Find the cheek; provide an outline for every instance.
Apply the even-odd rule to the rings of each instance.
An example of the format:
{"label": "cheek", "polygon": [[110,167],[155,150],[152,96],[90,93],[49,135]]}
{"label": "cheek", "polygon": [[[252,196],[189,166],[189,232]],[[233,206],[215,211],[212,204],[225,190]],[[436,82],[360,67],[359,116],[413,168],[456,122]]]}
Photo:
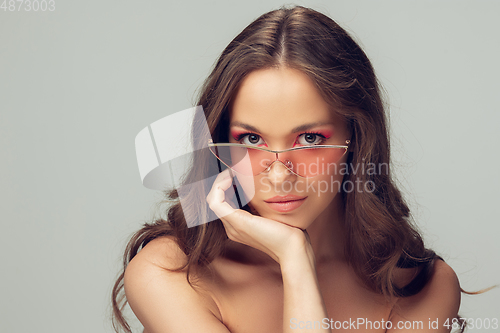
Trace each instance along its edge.
{"label": "cheek", "polygon": [[314,181],[310,180],[307,188],[306,192],[311,202],[315,207],[315,208],[320,210],[325,209],[336,196],[338,193],[342,183],[342,177],[332,176],[323,176],[319,177],[315,177]]}

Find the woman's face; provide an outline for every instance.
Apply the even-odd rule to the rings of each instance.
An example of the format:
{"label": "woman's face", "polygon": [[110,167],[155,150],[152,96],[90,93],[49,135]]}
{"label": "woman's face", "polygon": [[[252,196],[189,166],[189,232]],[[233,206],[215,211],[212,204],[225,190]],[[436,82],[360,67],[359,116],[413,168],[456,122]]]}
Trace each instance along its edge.
{"label": "woman's face", "polygon": [[[242,83],[231,106],[230,115],[229,142],[263,147],[273,150],[283,150],[291,147],[317,145],[344,145],[350,137],[344,120],[333,112],[307,75],[295,69],[281,68],[256,70],[248,75]],[[236,175],[246,193],[255,193],[249,205],[262,216],[293,226],[305,229],[326,209],[333,207],[332,202],[340,199],[338,193],[343,177],[340,166],[347,159],[345,154],[336,164],[325,164],[317,166],[322,173],[311,178],[303,178],[292,173],[280,162],[273,163],[270,168],[255,176]]]}

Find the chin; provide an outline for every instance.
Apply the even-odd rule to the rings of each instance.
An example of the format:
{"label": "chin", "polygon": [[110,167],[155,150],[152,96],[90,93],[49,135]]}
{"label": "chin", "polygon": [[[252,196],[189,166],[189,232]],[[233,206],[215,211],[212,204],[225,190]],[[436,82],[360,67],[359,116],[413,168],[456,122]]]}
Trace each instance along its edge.
{"label": "chin", "polygon": [[251,212],[262,217],[276,221],[290,226],[304,230],[312,223],[311,218],[311,216],[304,216],[305,211],[300,214],[299,212],[295,213],[291,212],[286,213],[282,213],[275,211],[271,211],[267,209],[251,208]]}

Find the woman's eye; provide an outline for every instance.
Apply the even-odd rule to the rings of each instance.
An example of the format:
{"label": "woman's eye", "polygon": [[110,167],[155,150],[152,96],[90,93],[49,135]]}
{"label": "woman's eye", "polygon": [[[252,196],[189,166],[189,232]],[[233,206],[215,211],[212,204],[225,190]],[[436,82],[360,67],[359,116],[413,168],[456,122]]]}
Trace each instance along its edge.
{"label": "woman's eye", "polygon": [[248,145],[259,145],[264,144],[264,142],[260,136],[255,134],[250,134],[246,135],[242,138],[241,143]]}
{"label": "woman's eye", "polygon": [[322,143],[325,137],[319,134],[309,133],[304,133],[299,136],[296,143],[300,145],[316,145]]}

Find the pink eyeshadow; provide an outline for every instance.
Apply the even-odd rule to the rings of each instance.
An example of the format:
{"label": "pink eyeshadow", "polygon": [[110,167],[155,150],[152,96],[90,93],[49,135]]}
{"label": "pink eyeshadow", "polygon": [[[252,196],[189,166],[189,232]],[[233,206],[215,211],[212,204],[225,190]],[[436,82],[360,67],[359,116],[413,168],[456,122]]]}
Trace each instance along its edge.
{"label": "pink eyeshadow", "polygon": [[248,131],[244,130],[240,130],[232,129],[231,128],[230,133],[234,140],[238,140],[238,138],[241,134],[248,133]]}
{"label": "pink eyeshadow", "polygon": [[314,133],[318,133],[322,135],[327,139],[329,139],[332,135],[333,131],[325,129],[323,130],[313,130],[310,132]]}

